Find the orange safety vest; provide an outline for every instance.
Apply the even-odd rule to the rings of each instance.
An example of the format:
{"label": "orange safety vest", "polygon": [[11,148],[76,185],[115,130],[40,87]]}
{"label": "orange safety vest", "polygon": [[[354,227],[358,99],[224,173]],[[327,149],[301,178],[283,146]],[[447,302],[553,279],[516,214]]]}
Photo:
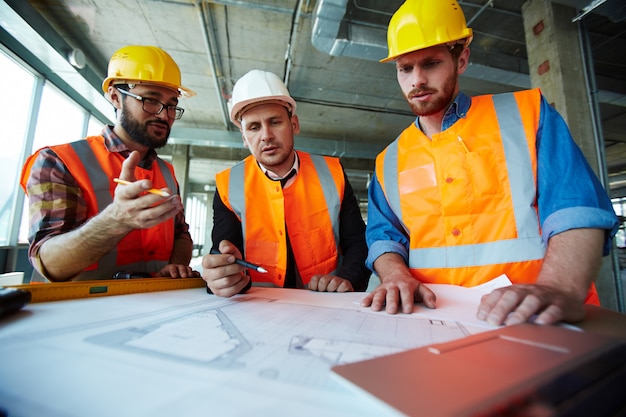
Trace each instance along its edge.
{"label": "orange safety vest", "polygon": [[[540,116],[540,89],[519,92],[473,97],[469,112],[448,129],[429,139],[414,123],[377,157],[376,173],[390,206],[410,236],[409,268],[413,276],[422,282],[475,286],[505,273],[513,283],[534,283],[541,269],[546,250],[539,223],[536,196],[537,155],[535,142]],[[594,286],[586,300],[600,304]]]}
{"label": "orange safety vest", "polygon": [[241,220],[244,245],[244,256],[247,261],[263,266],[269,273],[263,274],[248,270],[254,282],[268,282],[280,287],[284,287],[287,264],[287,246],[285,233],[287,229],[298,272],[305,286],[313,275],[336,273],[340,259],[339,238],[339,216],[345,187],[343,171],[338,159],[298,152],[300,164],[298,173],[289,187],[283,189],[278,181],[271,180],[261,170],[253,156],[248,157],[231,168],[216,174],[216,184],[223,202]]}
{"label": "orange safety vest", "polygon": [[[124,158],[120,153],[107,151],[103,136],[93,136],[80,141],[50,147],[59,157],[80,187],[87,206],[87,218],[91,218],[99,213],[113,201],[114,190],[116,186],[112,179],[120,174]],[[117,246],[107,253],[96,263],[85,269],[74,280],[110,279],[117,271],[157,272],[169,263],[173,248],[175,224],[171,218],[149,229],[141,229],[133,230],[120,241]],[[178,194],[178,188],[173,168],[169,163],[157,158],[151,169],[135,168],[136,180],[149,179],[155,188],[167,188]],[[27,183],[33,164],[39,153],[39,150],[27,159],[22,171],[20,184],[28,195]]]}

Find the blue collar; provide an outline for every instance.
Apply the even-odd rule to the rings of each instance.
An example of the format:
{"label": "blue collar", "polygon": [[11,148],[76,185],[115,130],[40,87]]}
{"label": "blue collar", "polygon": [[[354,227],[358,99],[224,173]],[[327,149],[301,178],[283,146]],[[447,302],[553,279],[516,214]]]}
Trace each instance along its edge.
{"label": "blue collar", "polygon": [[[466,95],[460,91],[443,116],[441,130],[444,131],[450,127],[460,119],[466,117],[466,116],[471,104],[471,98]],[[419,128],[419,117],[417,117],[415,121],[416,126]]]}

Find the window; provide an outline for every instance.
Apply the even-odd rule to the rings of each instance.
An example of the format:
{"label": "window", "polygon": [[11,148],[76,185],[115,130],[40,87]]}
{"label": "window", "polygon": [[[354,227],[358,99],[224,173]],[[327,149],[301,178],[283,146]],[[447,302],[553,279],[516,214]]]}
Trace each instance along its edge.
{"label": "window", "polygon": [[625,217],[624,213],[625,211],[624,209],[626,205],[626,198],[619,198],[615,199],[612,199],[614,209],[620,221],[620,225],[615,237],[615,244],[619,249],[626,248],[626,234],[624,224],[623,222]]}
{"label": "window", "polygon": [[92,136],[101,134],[104,124],[94,117],[90,116],[87,128],[87,131],[85,136]]}
{"label": "window", "polygon": [[[103,123],[94,117],[50,83],[45,82],[32,71],[0,49],[0,68],[3,75],[0,79],[0,88],[9,94],[0,106],[0,124],[3,128],[3,140],[0,160],[0,246],[12,246],[16,243],[27,243],[28,233],[28,204],[26,200],[19,206],[22,191],[19,185],[19,178],[23,162],[32,152],[44,146],[59,144],[81,139],[87,135],[95,135],[101,132]],[[36,124],[29,125],[34,118]],[[15,230],[19,223],[19,232]]]}
{"label": "window", "polygon": [[32,149],[34,151],[42,147],[75,141],[83,138],[86,112],[73,101],[51,85],[46,83],[43,90],[40,109],[37,120],[34,143]]}
{"label": "window", "polygon": [[193,249],[193,257],[200,257],[203,253],[203,248],[205,241],[205,235],[207,219],[207,195],[193,193],[188,196],[185,206],[185,216],[190,228],[190,233],[194,244]]}
{"label": "window", "polygon": [[[92,116],[87,122],[88,113],[72,100],[49,83],[46,83],[43,89],[40,108],[37,118],[34,140],[32,151],[27,153],[29,155],[42,147],[80,140],[86,136],[85,127],[90,130],[94,130],[93,134],[99,134],[102,127]],[[29,227],[28,201],[24,201],[18,243],[27,243]]]}
{"label": "window", "polygon": [[3,131],[2,150],[0,154],[0,211],[0,246],[7,246],[11,245],[12,226],[14,219],[16,200],[19,190],[19,177],[31,106],[31,96],[36,80],[35,76],[4,53],[0,53],[0,67],[3,75],[0,79],[0,89],[6,93],[5,98],[0,105],[0,125]]}

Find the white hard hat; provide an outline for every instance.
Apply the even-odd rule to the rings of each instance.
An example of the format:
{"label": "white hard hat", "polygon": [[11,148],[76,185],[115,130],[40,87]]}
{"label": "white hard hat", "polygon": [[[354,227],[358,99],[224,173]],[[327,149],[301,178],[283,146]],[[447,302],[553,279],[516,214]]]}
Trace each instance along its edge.
{"label": "white hard hat", "polygon": [[290,112],[291,114],[295,114],[296,102],[290,95],[285,85],[279,77],[273,73],[259,70],[251,70],[237,81],[234,85],[231,98],[228,103],[230,118],[233,123],[241,128],[240,119],[240,115],[243,110],[251,105],[256,103],[277,101],[284,105]]}

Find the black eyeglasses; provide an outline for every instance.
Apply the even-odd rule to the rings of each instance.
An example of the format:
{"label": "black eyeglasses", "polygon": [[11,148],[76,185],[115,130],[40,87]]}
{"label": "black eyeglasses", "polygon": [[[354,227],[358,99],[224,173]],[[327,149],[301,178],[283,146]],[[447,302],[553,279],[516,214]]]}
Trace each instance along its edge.
{"label": "black eyeglasses", "polygon": [[160,114],[163,109],[165,108],[169,118],[172,118],[177,120],[181,118],[184,112],[184,109],[173,105],[166,105],[157,100],[150,98],[146,98],[132,93],[123,89],[119,88],[117,90],[124,94],[134,98],[142,102],[142,106],[143,110],[149,113],[154,114]]}

